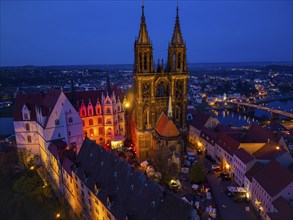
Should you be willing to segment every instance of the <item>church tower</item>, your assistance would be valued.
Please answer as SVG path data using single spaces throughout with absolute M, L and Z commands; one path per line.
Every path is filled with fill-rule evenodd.
M 183 39 L 180 26 L 179 15 L 179 10 L 177 5 L 176 12 L 176 16 L 174 29 L 172 38 L 169 44 L 168 52 L 168 56 L 167 71 L 169 72 L 171 83 L 171 92 L 173 112 L 173 120 L 177 127 L 186 130 L 187 125 L 186 123 L 187 101 L 187 94 L 188 78 L 189 74 L 187 70 L 186 47 L 185 43 Z
M 142 5 L 142 11 L 140 29 L 138 38 L 135 41 L 134 49 L 135 51 L 135 62 L 134 71 L 137 73 L 150 73 L 154 72 L 153 59 L 152 46 L 148 34 L 145 20 L 144 11 L 144 5 Z
M 164 112 L 182 133 L 187 130 L 186 122 L 187 100 L 187 89 L 188 75 L 186 61 L 186 47 L 181 33 L 177 6 L 177 10 L 174 30 L 171 43 L 170 42 L 166 67 L 163 60 L 158 59 L 157 69 L 155 70 L 154 66 L 152 46 L 147 30 L 144 12 L 144 5 L 142 5 L 142 13 L 139 34 L 134 43 L 134 105 L 135 109 L 134 114 L 137 152 L 140 159 L 151 159 L 155 155 L 157 150 L 155 148 L 151 149 L 153 137 L 153 133 L 160 117 Z

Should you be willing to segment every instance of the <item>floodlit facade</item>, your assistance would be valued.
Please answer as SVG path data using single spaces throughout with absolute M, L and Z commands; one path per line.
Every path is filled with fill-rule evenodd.
M 187 132 L 187 127 L 186 117 L 187 111 L 187 96 L 188 78 L 189 74 L 187 69 L 186 46 L 182 36 L 179 20 L 178 7 L 177 10 L 174 31 L 168 50 L 168 57 L 166 67 L 162 59 L 158 61 L 157 69 L 155 70 L 152 44 L 147 31 L 146 23 L 144 13 L 144 6 L 142 6 L 142 14 L 139 35 L 134 44 L 134 71 L 133 75 L 134 79 L 134 125 L 133 138 L 138 158 L 142 161 L 147 159 L 151 160 L 154 159 L 149 152 L 153 140 L 152 133 L 154 131 L 159 118 L 163 112 L 167 115 L 180 130 L 180 132 Z
M 47 93 L 31 94 L 19 94 L 16 98 L 16 104 L 14 116 L 14 125 L 16 141 L 18 148 L 23 148 L 36 155 L 40 155 L 42 162 L 47 163 L 48 161 L 48 146 L 53 141 L 62 140 L 69 146 L 74 148 L 77 154 L 79 151 L 83 141 L 82 126 L 82 122 L 78 114 L 65 95 L 60 89 L 50 89 Z

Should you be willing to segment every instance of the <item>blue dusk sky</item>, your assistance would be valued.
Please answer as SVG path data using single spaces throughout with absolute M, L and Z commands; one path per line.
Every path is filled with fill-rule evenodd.
M 134 59 L 133 51 L 134 41 L 139 31 L 142 1 L 69 1 L 65 0 L 45 1 L 24 1 L 0 0 L 0 66 L 39 65 L 126 64 L 132 64 Z M 187 58 L 189 63 L 240 62 L 248 62 L 271 61 L 276 62 L 293 61 L 293 0 L 236 1 L 181 1 L 179 3 L 179 13 L 182 33 L 187 46 Z M 151 1 L 145 0 L 145 13 L 148 32 L 153 44 L 155 62 L 159 58 L 166 59 L 167 55 L 168 43 L 171 39 L 175 21 L 177 1 Z

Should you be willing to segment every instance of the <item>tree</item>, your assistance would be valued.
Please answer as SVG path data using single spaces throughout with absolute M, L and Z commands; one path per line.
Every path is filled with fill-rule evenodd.
M 204 181 L 205 181 L 205 176 L 203 167 L 201 163 L 202 162 L 197 162 L 199 163 L 194 163 L 191 167 L 189 171 L 189 173 L 190 179 L 192 183 L 200 183 Z

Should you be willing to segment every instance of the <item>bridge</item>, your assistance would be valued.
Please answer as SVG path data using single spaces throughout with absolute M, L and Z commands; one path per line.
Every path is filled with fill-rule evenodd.
M 225 101 L 225 103 L 230 104 L 232 104 L 240 106 L 244 106 L 253 108 L 263 110 L 270 112 L 274 114 L 281 115 L 285 116 L 289 118 L 293 118 L 293 113 L 289 113 L 284 111 L 274 109 L 263 106 L 253 104 L 244 102 L 230 101 Z

